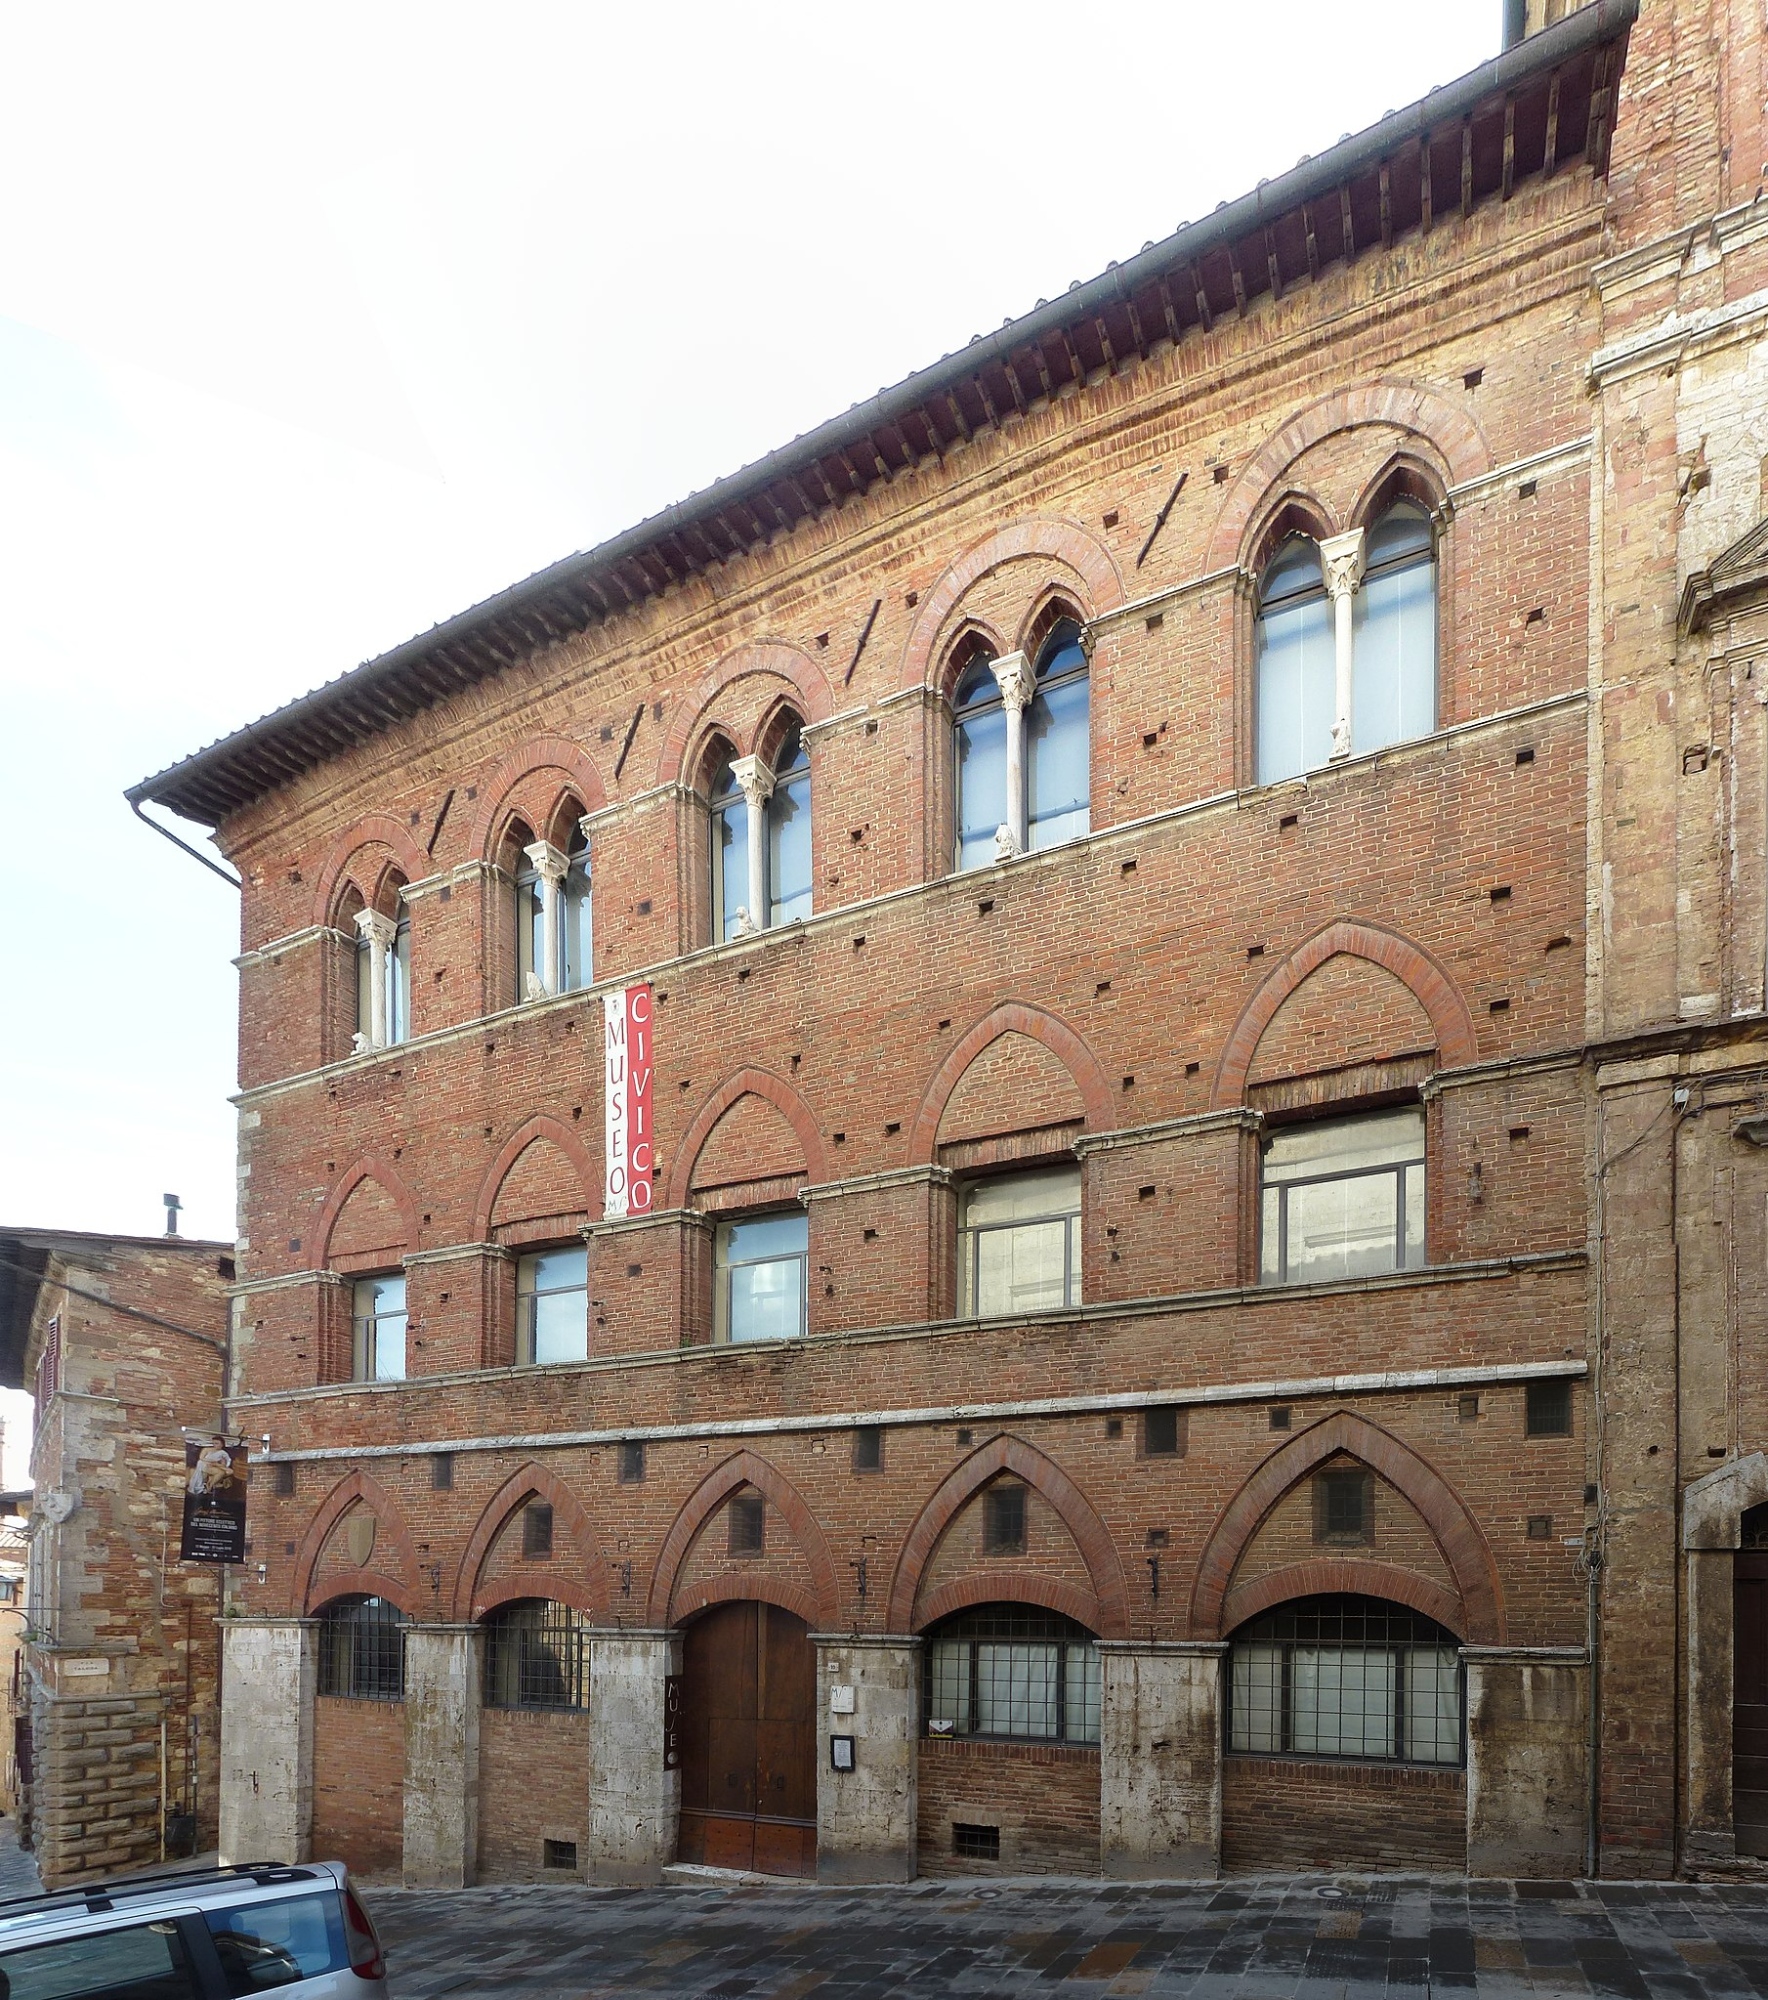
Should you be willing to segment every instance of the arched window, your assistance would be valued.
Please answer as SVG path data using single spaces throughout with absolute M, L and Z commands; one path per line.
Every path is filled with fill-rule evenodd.
M 334 1599 L 319 1614 L 317 1691 L 320 1695 L 365 1700 L 399 1701 L 403 1699 L 403 1629 L 408 1621 L 404 1613 L 383 1598 L 357 1595 Z
M 1296 535 L 1282 544 L 1261 578 L 1257 627 L 1257 690 L 1258 778 L 1266 784 L 1327 764 L 1331 759 L 1335 700 L 1335 651 L 1333 613 L 1326 589 L 1318 543 Z
M 1437 627 L 1435 546 L 1431 523 L 1422 507 L 1404 500 L 1387 511 L 1365 534 L 1363 579 L 1354 603 L 1353 746 L 1359 753 L 1432 733 L 1436 725 Z
M 767 852 L 767 924 L 772 927 L 810 916 L 812 907 L 810 763 L 799 728 L 791 728 L 774 761 L 773 788 L 766 802 Z
M 586 1615 L 555 1601 L 537 1598 L 512 1601 L 489 1613 L 483 1622 L 485 1634 L 483 1696 L 486 1707 L 582 1711 L 589 1706 L 590 1620 Z
M 1336 1595 L 1294 1600 L 1248 1623 L 1233 1635 L 1230 1650 L 1228 1744 L 1233 1751 L 1456 1766 L 1463 1761 L 1461 1665 L 1456 1637 L 1430 1619 L 1401 1605 L 1366 1596 Z
M 1035 670 L 1035 693 L 1026 720 L 1027 850 L 1034 851 L 1085 835 L 1090 827 L 1090 750 L 1088 661 L 1077 622 L 1064 618 L 1054 627 L 1038 652 Z
M 357 932 L 356 989 L 357 1030 L 354 1041 L 358 1053 L 405 1041 L 411 1032 L 411 921 L 402 878 L 392 875 L 380 891 L 379 907 L 358 909 L 353 920 Z
M 592 979 L 591 871 L 588 843 L 575 814 L 567 813 L 571 827 L 564 849 L 531 837 L 522 822 L 513 822 L 507 841 L 512 852 L 517 918 L 516 1003 L 588 986 Z
M 580 826 L 574 826 L 567 847 L 567 868 L 561 890 L 559 987 L 563 991 L 578 990 L 593 983 L 593 929 L 589 841 Z
M 1007 718 L 999 685 L 993 671 L 993 655 L 981 641 L 975 641 L 959 674 L 954 695 L 957 796 L 957 869 L 963 870 L 991 863 L 997 859 L 997 830 L 1008 823 L 1007 774 Z
M 387 962 L 387 1041 L 389 1045 L 401 1043 L 411 1034 L 411 920 L 410 909 L 402 894 L 396 898 L 394 917 L 394 938 Z
M 924 1728 L 931 1736 L 972 1736 L 1092 1743 L 1099 1741 L 1100 1667 L 1094 1636 L 1074 1620 L 1052 1611 L 1020 1603 L 998 1603 L 970 1608 L 939 1624 L 928 1636 L 923 1655 Z
M 737 936 L 749 911 L 749 832 L 747 803 L 732 760 L 726 758 L 716 770 L 709 792 L 711 873 L 713 914 L 712 933 L 714 943 Z

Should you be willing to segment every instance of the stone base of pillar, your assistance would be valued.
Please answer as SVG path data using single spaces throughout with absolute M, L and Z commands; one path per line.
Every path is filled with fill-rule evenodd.
M 221 1861 L 295 1863 L 308 1860 L 313 1798 L 313 1722 L 317 1656 L 316 1623 L 310 1620 L 229 1618 L 222 1623 L 224 1658 L 221 1728 L 219 1847 Z
M 1589 1660 L 1583 1649 L 1468 1647 L 1463 1649 L 1467 1679 L 1467 1873 L 1477 1876 L 1565 1878 L 1581 1873 L 1587 1860 Z
M 1110 1641 L 1100 1643 L 1102 1670 L 1101 1745 L 1101 1873 L 1114 1879 L 1213 1879 L 1219 1874 L 1222 1818 L 1222 1659 L 1227 1647 L 1220 1642 L 1139 1643 Z
M 680 1634 L 668 1631 L 597 1631 L 592 1640 L 590 1678 L 590 1780 L 587 1878 L 591 1883 L 645 1886 L 660 1882 L 663 1868 L 674 1860 L 679 1827 L 680 1777 L 665 1764 L 667 1678 L 680 1670 Z
M 450 1889 L 469 1886 L 476 1870 L 482 1627 L 475 1625 L 429 1625 L 412 1623 L 405 1630 L 404 1675 L 405 1765 L 402 1875 L 407 1888 Z
M 909 1636 L 855 1638 L 813 1634 L 817 1648 L 818 1880 L 840 1883 L 886 1883 L 912 1880 L 916 1873 L 918 1783 L 919 1639 Z M 834 1769 L 831 1738 L 853 1738 L 853 1769 Z

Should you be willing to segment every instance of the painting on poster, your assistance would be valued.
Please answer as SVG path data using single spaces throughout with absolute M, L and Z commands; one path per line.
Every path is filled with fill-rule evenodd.
M 246 1559 L 248 1471 L 247 1445 L 214 1438 L 202 1440 L 187 1439 L 180 1558 L 181 1562 L 238 1563 Z
M 604 1097 L 606 1141 L 604 1214 L 611 1219 L 640 1214 L 652 1208 L 653 1135 L 652 1130 L 653 1002 L 650 984 L 641 984 L 604 995 L 605 1047 Z

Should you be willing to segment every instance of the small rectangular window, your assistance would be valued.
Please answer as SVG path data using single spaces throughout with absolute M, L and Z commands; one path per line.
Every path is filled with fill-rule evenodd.
M 438 1491 L 451 1491 L 454 1484 L 454 1455 L 450 1452 L 436 1452 L 431 1456 L 431 1475 L 432 1489 Z
M 356 1380 L 400 1380 L 406 1375 L 407 1294 L 404 1274 L 359 1278 L 353 1286 L 353 1375 Z
M 1000 1827 L 967 1823 L 953 1823 L 953 1856 L 975 1860 L 996 1861 L 1000 1859 Z
M 959 1245 L 961 1317 L 994 1317 L 1077 1305 L 1081 1299 L 1081 1173 L 1077 1166 L 982 1181 L 964 1190 Z
M 731 1554 L 761 1554 L 764 1548 L 765 1518 L 765 1502 L 760 1494 L 740 1493 L 729 1502 L 729 1549 Z
M 1573 1432 L 1571 1384 L 1568 1378 L 1530 1383 L 1526 1386 L 1526 1436 L 1569 1436 Z
M 1361 1468 L 1340 1468 L 1319 1473 L 1314 1483 L 1316 1542 L 1341 1544 L 1366 1544 L 1374 1541 L 1372 1476 Z
M 1186 1449 L 1186 1428 L 1183 1411 L 1174 1405 L 1148 1408 L 1143 1414 L 1143 1451 L 1145 1456 L 1183 1456 Z
M 1414 1108 L 1281 1129 L 1266 1142 L 1261 1164 L 1261 1281 L 1266 1284 L 1329 1282 L 1423 1266 L 1425 1245 L 1425 1125 L 1423 1109 Z
M 715 1237 L 715 1338 L 721 1341 L 740 1342 L 801 1338 L 804 1333 L 809 1218 L 802 1210 L 719 1224 Z
M 628 1441 L 620 1443 L 618 1462 L 618 1482 L 622 1484 L 633 1484 L 643 1482 L 646 1470 L 645 1444 L 641 1441 Z
M 550 1504 L 531 1500 L 523 1509 L 522 1522 L 522 1553 L 526 1559 L 550 1557 L 553 1551 L 553 1510 Z
M 274 1469 L 273 1490 L 278 1497 L 288 1497 L 294 1495 L 297 1489 L 296 1466 L 291 1462 L 282 1462 L 275 1465 Z
M 1026 1540 L 1025 1487 L 1015 1484 L 991 1486 L 984 1493 L 983 1552 L 991 1554 L 1019 1554 L 1024 1552 Z
M 883 1458 L 883 1429 L 876 1425 L 864 1425 L 856 1428 L 854 1435 L 853 1466 L 856 1472 L 874 1472 L 882 1470 Z
M 521 1366 L 585 1360 L 588 1350 L 587 1247 L 575 1246 L 523 1255 L 517 1266 L 517 1360 Z
M 543 1841 L 543 1868 L 575 1871 L 578 1865 L 576 1843 L 548 1839 Z
M 1473 1422 L 1478 1420 L 1480 1413 L 1480 1399 L 1479 1392 L 1462 1392 L 1458 1399 L 1458 1417 L 1460 1422 Z

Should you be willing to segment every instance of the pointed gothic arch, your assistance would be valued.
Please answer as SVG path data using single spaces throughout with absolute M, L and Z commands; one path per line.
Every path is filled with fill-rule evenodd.
M 741 1594 L 781 1604 L 817 1629 L 833 1630 L 839 1621 L 839 1592 L 833 1562 L 821 1527 L 795 1485 L 767 1460 L 744 1448 L 709 1473 L 680 1509 L 668 1532 L 654 1568 L 648 1608 L 649 1621 L 655 1628 L 670 1625 L 720 1597 L 708 1595 L 705 1585 L 677 1600 L 677 1582 L 699 1530 L 735 1490 L 752 1485 L 784 1520 L 811 1570 L 812 1589 L 806 1601 L 794 1587 L 745 1572 Z
M 506 1140 L 481 1181 L 474 1205 L 472 1241 L 488 1242 L 496 1203 L 508 1174 L 536 1140 L 548 1141 L 561 1151 L 580 1177 L 585 1214 L 592 1219 L 600 1214 L 602 1204 L 600 1177 L 589 1151 L 572 1127 L 546 1114 L 534 1114 L 517 1127 Z
M 765 709 L 772 715 L 783 701 L 788 702 L 807 727 L 826 720 L 833 710 L 833 696 L 821 667 L 799 647 L 779 640 L 766 639 L 744 643 L 722 656 L 677 703 L 659 758 L 655 782 L 660 785 L 680 781 L 685 766 L 696 761 L 688 756 L 690 745 L 698 746 L 714 724 L 713 708 L 725 691 L 749 676 L 764 675 L 785 683 Z M 738 744 L 739 752 L 753 751 L 753 742 Z
M 404 1239 L 402 1247 L 408 1251 L 418 1246 L 419 1212 L 414 1196 L 401 1175 L 382 1154 L 360 1156 L 335 1184 L 314 1227 L 315 1268 L 325 1269 L 329 1264 L 332 1236 L 340 1216 L 351 1196 L 365 1180 L 374 1180 L 395 1203 L 400 1216 Z
M 323 927 L 330 922 L 341 883 L 358 854 L 369 847 L 384 848 L 407 882 L 416 881 L 429 874 L 432 865 L 406 825 L 388 815 L 369 815 L 344 832 L 333 845 L 317 877 L 312 904 L 312 923 Z M 376 889 L 388 870 L 383 860 L 372 869 L 372 880 L 358 879 L 358 887 L 367 902 L 372 903 Z
M 825 1156 L 817 1122 L 808 1104 L 793 1086 L 769 1072 L 747 1066 L 726 1079 L 704 1103 L 677 1149 L 669 1183 L 668 1206 L 682 1208 L 687 1202 L 700 1153 L 720 1119 L 745 1095 L 754 1094 L 771 1104 L 789 1123 L 803 1151 L 808 1184 L 820 1184 L 825 1174 Z
M 1081 1094 L 1087 1131 L 1109 1130 L 1115 1121 L 1110 1088 L 1103 1067 L 1081 1036 L 1055 1015 L 1025 1003 L 1008 1001 L 997 1004 L 964 1034 L 950 1050 L 927 1087 L 910 1134 L 909 1160 L 919 1166 L 933 1162 L 941 1116 L 960 1080 L 976 1057 L 1003 1035 L 1017 1032 L 1042 1045 L 1066 1067 Z
M 363 1568 L 348 1580 L 348 1591 L 383 1597 L 411 1617 L 419 1616 L 418 1584 L 419 1562 L 415 1543 L 398 1503 L 372 1475 L 358 1468 L 335 1483 L 311 1518 L 297 1553 L 290 1593 L 291 1616 L 310 1616 L 320 1603 L 343 1593 L 327 1587 L 321 1597 L 314 1594 L 314 1574 L 334 1528 L 346 1513 L 359 1504 L 371 1510 L 376 1520 L 376 1553 L 385 1535 L 398 1559 L 397 1570 Z
M 552 810 L 568 791 L 581 799 L 585 812 L 594 813 L 607 803 L 607 793 L 596 765 L 582 745 L 557 735 L 544 735 L 530 740 L 507 755 L 479 788 L 480 798 L 466 839 L 466 853 L 472 858 L 488 863 L 495 862 L 494 841 L 501 833 L 506 807 L 512 792 L 528 777 L 539 771 L 557 771 L 559 778 Z
M 452 1592 L 452 1619 L 457 1623 L 470 1623 L 501 1603 L 520 1597 L 547 1597 L 599 1618 L 608 1615 L 607 1583 L 599 1552 L 588 1556 L 581 1577 L 540 1563 L 522 1577 L 482 1587 L 482 1570 L 500 1535 L 528 1499 L 540 1498 L 553 1508 L 556 1523 L 562 1523 L 585 1552 L 598 1552 L 598 1541 L 588 1514 L 574 1492 L 551 1472 L 530 1460 L 506 1480 L 481 1511 L 458 1566 Z

